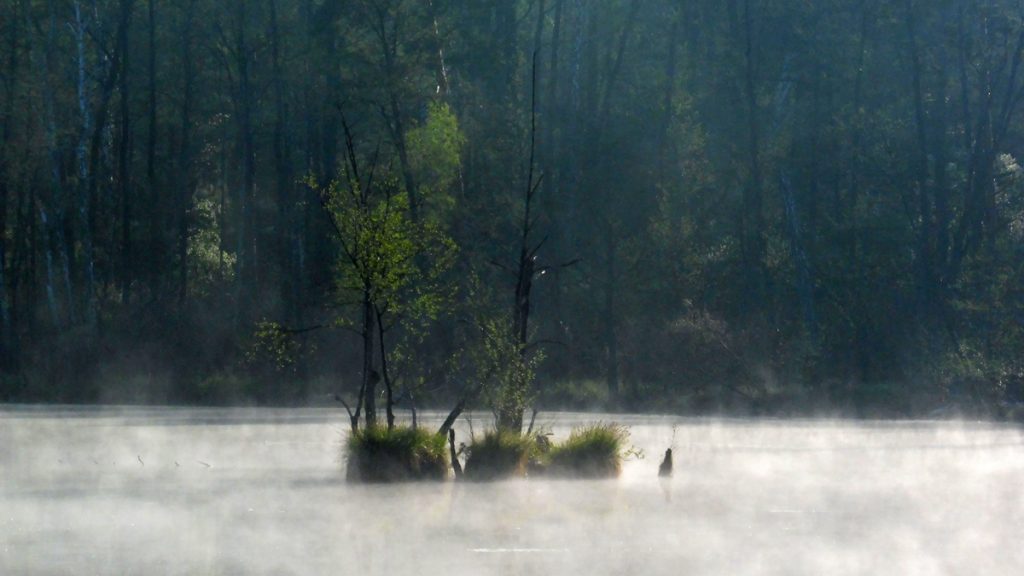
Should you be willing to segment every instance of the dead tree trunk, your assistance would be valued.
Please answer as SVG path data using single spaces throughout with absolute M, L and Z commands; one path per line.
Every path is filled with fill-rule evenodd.
M 449 428 L 448 433 L 448 441 L 451 461 L 456 480 L 460 480 L 463 476 L 463 470 L 460 462 L 458 458 L 458 452 L 455 447 L 455 431 Z

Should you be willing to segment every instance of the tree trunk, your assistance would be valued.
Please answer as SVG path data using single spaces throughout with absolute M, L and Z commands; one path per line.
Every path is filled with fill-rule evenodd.
M 757 67 L 753 33 L 753 17 L 751 4 L 753 0 L 744 0 L 743 9 L 743 47 L 744 51 L 743 68 L 743 94 L 746 106 L 747 134 L 747 155 L 748 169 L 747 182 L 743 192 L 743 205 L 741 213 L 741 239 L 745 268 L 748 272 L 748 287 L 750 297 L 754 310 L 764 312 L 767 282 L 766 259 L 766 245 L 764 233 L 763 198 L 763 185 L 760 152 L 761 143 L 759 112 L 757 101 L 756 77 Z
M 369 291 L 364 291 L 362 307 L 363 307 L 362 328 L 363 346 L 362 399 L 364 406 L 366 428 L 376 426 L 376 386 L 379 380 L 379 376 L 374 369 L 374 337 L 375 321 Z
M 120 136 L 118 160 L 118 179 L 121 203 L 121 296 L 122 304 L 130 304 L 134 272 L 133 235 L 132 236 L 133 202 L 130 175 L 130 165 L 132 161 L 132 139 L 130 109 L 128 36 L 132 5 L 132 0 L 121 0 L 121 22 L 118 32 L 118 46 L 122 55 L 121 64 L 120 87 Z
M 914 169 L 917 185 L 918 216 L 920 220 L 918 227 L 918 242 L 916 262 L 918 277 L 918 288 L 920 312 L 924 316 L 928 315 L 934 302 L 934 264 L 933 251 L 934 239 L 932 202 L 929 188 L 928 153 L 928 142 L 923 90 L 923 70 L 917 38 L 917 21 L 912 2 L 908 0 L 907 5 L 906 24 L 910 54 L 912 96 L 913 100 L 917 143 L 917 149 L 914 155 Z
M 614 226 L 606 222 L 605 231 L 605 284 L 604 321 L 606 357 L 606 384 L 609 394 L 622 399 L 622 392 L 620 386 L 616 299 L 617 277 L 616 263 L 617 257 L 616 242 Z M 638 391 L 634 391 L 632 402 L 639 399 Z
M 107 67 L 107 72 L 99 88 L 99 100 L 92 124 L 87 168 L 82 176 L 81 189 L 84 191 L 80 199 L 80 218 L 83 230 L 82 234 L 86 274 L 85 281 L 85 299 L 86 321 L 92 327 L 97 321 L 95 296 L 94 249 L 97 226 L 99 195 L 100 166 L 103 159 L 103 145 L 108 126 L 110 104 L 118 78 L 122 76 L 121 64 L 122 54 L 125 49 L 120 40 L 121 28 L 127 25 L 127 20 L 120 18 L 118 28 L 118 39 L 113 56 Z
M 433 50 L 437 57 L 436 68 L 436 95 L 440 98 L 446 98 L 450 87 L 448 72 L 443 43 L 440 33 L 436 12 L 433 0 L 427 0 L 429 14 L 431 21 L 433 34 L 432 38 L 434 43 Z
M 518 31 L 517 27 L 518 21 L 516 12 L 517 2 L 507 1 L 494 2 L 495 40 L 497 44 L 498 61 L 494 63 L 498 72 L 495 78 L 497 82 L 493 85 L 495 102 L 510 103 L 513 99 L 515 91 L 510 88 L 516 85 L 516 78 L 518 70 L 518 62 L 517 41 Z
M 194 21 L 196 0 L 189 0 L 186 9 L 185 19 L 181 31 L 183 76 L 184 80 L 180 130 L 181 136 L 178 164 L 179 184 L 178 183 L 179 204 L 177 218 L 178 227 L 177 234 L 177 255 L 179 266 L 178 299 L 181 304 L 187 302 L 188 293 L 189 269 L 188 252 L 190 228 L 190 216 L 193 194 L 192 165 L 192 113 L 194 86 L 194 68 L 192 52 L 192 39 L 191 32 Z M 155 122 L 150 127 L 155 132 Z M 154 0 L 150 0 L 151 7 Z
M 42 78 L 46 140 L 48 150 L 49 168 L 49 198 L 44 198 L 37 201 L 41 231 L 45 238 L 45 290 L 53 328 L 61 328 L 61 320 L 56 295 L 56 273 L 54 269 L 55 252 L 59 253 L 63 249 L 59 223 L 55 224 L 47 205 L 58 206 L 62 203 L 64 194 L 61 167 L 63 162 L 61 149 L 57 140 L 55 92 L 52 77 L 52 72 L 55 65 L 54 51 L 57 45 L 57 22 L 53 0 L 47 0 L 47 6 L 49 23 L 44 53 L 39 65 Z
M 148 0 L 148 71 L 147 93 L 148 107 L 148 124 L 146 150 L 146 173 L 148 205 L 149 245 L 147 259 L 151 262 L 160 263 L 165 260 L 165 247 L 162 220 L 164 202 L 158 188 L 156 169 L 156 147 L 158 135 L 157 108 L 156 28 L 157 22 L 155 4 L 156 0 Z M 158 266 L 149 265 L 147 270 L 150 282 L 151 297 L 158 297 L 165 286 Z
M 386 400 L 386 416 L 388 431 L 394 428 L 395 417 L 393 411 L 394 403 L 393 389 L 391 377 L 389 372 L 387 350 L 385 340 L 385 335 L 386 329 L 383 322 L 383 314 L 375 305 L 374 310 L 377 326 L 377 331 L 379 342 L 382 373 L 385 386 Z
M 668 167 L 673 155 L 668 146 L 668 136 L 675 117 L 675 98 L 677 78 L 677 56 L 682 15 L 679 9 L 672 19 L 667 41 L 668 45 L 668 52 L 665 67 L 665 80 L 662 98 L 662 119 L 659 128 L 658 143 L 659 155 L 658 178 L 661 183 L 667 182 L 669 171 Z
M 281 60 L 281 41 L 276 0 L 268 0 L 272 69 L 273 79 L 272 84 L 275 113 L 273 133 L 273 149 L 276 180 L 276 190 L 277 216 L 276 229 L 277 245 L 275 246 L 282 279 L 279 289 L 279 295 L 286 317 L 294 322 L 296 318 L 293 284 L 297 281 L 297 274 L 292 263 L 291 250 L 294 236 L 291 197 L 291 186 L 294 179 L 291 173 L 286 119 L 288 115 L 284 94 L 285 90 Z
M 245 2 L 237 2 L 236 7 L 236 35 L 235 58 L 238 77 L 237 96 L 238 118 L 238 149 L 242 174 L 242 185 L 239 192 L 239 219 L 237 237 L 238 263 L 237 287 L 238 299 L 238 319 L 241 324 L 247 324 L 250 318 L 253 292 L 256 288 L 255 217 L 254 192 L 255 186 L 255 155 L 252 119 L 253 111 L 253 90 L 249 63 L 250 57 L 250 47 L 247 39 Z
M 11 147 L 15 90 L 15 79 L 18 69 L 18 57 L 19 14 L 8 14 L 6 44 L 8 50 L 4 80 L 4 105 L 0 121 L 0 372 L 6 371 L 15 357 L 11 349 L 13 343 L 12 334 L 12 323 L 9 293 L 7 232 L 7 219 L 10 190 L 9 164 L 12 153 Z M 12 11 L 16 11 L 19 5 L 12 2 Z
M 410 206 L 410 218 L 415 225 L 420 222 L 420 200 L 416 181 L 408 155 L 406 136 L 406 129 L 405 113 L 400 103 L 396 84 L 399 80 L 396 61 L 399 56 L 397 52 L 398 38 L 393 36 L 398 34 L 398 25 L 388 22 L 387 10 L 381 9 L 377 12 L 376 33 L 380 47 L 383 64 L 384 83 L 386 88 L 388 113 L 386 118 L 393 143 L 398 154 L 400 167 Z M 387 35 L 390 27 L 392 36 Z
M 86 52 L 86 37 L 88 33 L 88 24 L 80 2 L 76 1 L 72 4 L 75 18 L 73 27 L 75 39 L 77 74 L 76 91 L 77 101 L 81 122 L 76 150 L 76 163 L 78 179 L 77 186 L 78 195 L 75 213 L 82 224 L 83 263 L 83 307 L 87 324 L 93 325 L 95 321 L 92 292 L 94 286 L 92 234 L 88 227 L 89 204 L 88 183 L 91 179 L 90 160 L 88 153 L 89 136 L 93 133 L 93 119 L 88 77 L 89 73 Z

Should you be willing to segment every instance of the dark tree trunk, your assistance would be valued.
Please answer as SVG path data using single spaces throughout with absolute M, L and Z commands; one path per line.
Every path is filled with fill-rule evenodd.
M 409 200 L 411 221 L 417 224 L 420 220 L 420 200 L 415 176 L 409 159 L 406 136 L 407 124 L 404 110 L 400 102 L 397 83 L 400 81 L 397 60 L 400 56 L 398 52 L 399 38 L 395 37 L 399 32 L 399 27 L 394 21 L 395 15 L 390 15 L 385 8 L 378 8 L 376 15 L 375 27 L 383 64 L 383 73 L 387 99 L 385 115 L 393 144 L 397 152 L 403 180 Z M 380 108 L 384 110 L 384 103 Z
M 914 155 L 914 170 L 917 183 L 918 225 L 918 242 L 916 262 L 918 277 L 918 288 L 920 311 L 925 317 L 929 313 L 934 302 L 934 220 L 929 183 L 928 158 L 929 151 L 923 89 L 923 68 L 917 37 L 917 19 L 912 2 L 908 0 L 907 5 L 906 24 L 910 54 L 911 82 L 917 142 L 917 149 Z
M 363 343 L 362 400 L 364 402 L 365 422 L 367 429 L 376 425 L 376 387 L 380 378 L 374 368 L 374 339 L 375 321 L 373 309 L 368 290 L 363 294 L 363 302 L 362 333 Z
M 253 127 L 253 90 L 250 67 L 251 49 L 246 35 L 247 15 L 244 2 L 238 2 L 235 11 L 235 63 L 238 76 L 237 95 L 238 121 L 238 148 L 242 180 L 238 198 L 239 221 L 237 227 L 238 272 L 237 279 L 238 307 L 238 322 L 243 325 L 249 322 L 253 304 L 252 298 L 257 282 L 256 271 L 255 188 L 255 153 Z
M 382 312 L 375 306 L 374 311 L 377 327 L 377 331 L 380 349 L 381 366 L 383 379 L 385 385 L 386 403 L 386 414 L 387 426 L 389 430 L 393 430 L 395 421 L 394 410 L 394 399 L 392 381 L 389 371 L 387 349 L 385 341 L 386 328 L 384 324 Z
M 107 74 L 100 86 L 99 100 L 94 116 L 91 137 L 87 170 L 84 184 L 87 189 L 81 201 L 84 255 L 86 273 L 85 278 L 85 307 L 88 324 L 93 325 L 97 319 L 95 309 L 94 295 L 96 278 L 93 271 L 94 247 L 98 224 L 100 168 L 103 160 L 103 146 L 108 123 L 110 103 L 119 78 L 124 79 L 124 72 L 121 68 L 125 46 L 122 42 L 121 30 L 129 24 L 122 13 L 118 31 L 118 40 L 112 60 L 108 66 Z
M 120 94 L 120 136 L 118 162 L 118 180 L 121 204 L 121 299 L 123 304 L 128 304 L 131 298 L 132 284 L 134 277 L 134 263 L 132 227 L 133 199 L 130 178 L 130 166 L 132 159 L 132 140 L 130 108 L 128 36 L 133 0 L 121 0 L 120 8 L 121 14 L 121 24 L 118 31 L 118 44 L 121 55 Z
M 741 240 L 745 266 L 748 274 L 748 296 L 754 310 L 764 311 L 767 282 L 766 273 L 766 244 L 764 232 L 763 197 L 763 187 L 761 161 L 761 131 L 757 98 L 757 67 L 753 25 L 752 0 L 743 0 L 743 95 L 745 99 L 747 128 L 747 155 L 748 169 L 747 182 L 743 192 L 743 205 L 741 211 Z
M 617 250 L 614 226 L 606 222 L 605 229 L 605 269 L 604 336 L 606 352 L 606 383 L 609 394 L 622 398 L 622 391 L 620 387 L 619 362 L 617 323 L 616 292 L 618 279 L 616 266 L 617 256 Z M 630 401 L 638 400 L 639 395 L 634 392 L 633 397 Z
M 0 122 L 0 372 L 5 371 L 16 357 L 11 348 L 13 343 L 12 333 L 11 300 L 9 296 L 9 289 L 12 284 L 9 274 L 8 260 L 7 227 L 11 178 L 8 164 L 13 153 L 11 146 L 14 113 L 15 81 L 18 70 L 18 41 L 20 16 L 15 13 L 7 14 L 8 19 L 6 29 L 5 45 L 8 52 L 4 77 L 4 104 Z M 16 12 L 20 6 L 16 3 L 12 3 L 11 12 Z
M 277 211 L 276 234 L 277 239 L 276 252 L 282 280 L 279 293 L 286 317 L 291 321 L 296 321 L 297 315 L 295 311 L 296 302 L 292 299 L 295 293 L 293 285 L 297 280 L 291 254 L 294 233 L 292 211 L 292 183 L 294 179 L 291 173 L 291 160 L 289 156 L 289 141 L 286 122 L 288 115 L 281 57 L 281 37 L 276 0 L 269 0 L 270 36 L 273 79 L 272 83 L 274 104 L 273 150 L 276 179 L 276 195 Z
M 156 264 L 147 266 L 147 274 L 152 295 L 157 296 L 163 288 L 159 263 L 164 261 L 165 247 L 162 222 L 164 212 L 162 197 L 158 188 L 156 165 L 156 150 L 158 134 L 157 107 L 157 94 L 156 35 L 157 17 L 155 5 L 156 0 L 148 0 L 148 43 L 147 66 L 148 80 L 147 84 L 148 122 L 146 149 L 146 177 L 148 205 L 147 212 L 149 239 L 148 260 Z
M 189 265 L 188 253 L 190 230 L 190 216 L 193 194 L 192 159 L 192 112 L 194 92 L 194 69 L 191 32 L 194 22 L 196 0 L 188 0 L 184 21 L 180 32 L 182 45 L 183 86 L 180 134 L 181 132 L 178 165 L 178 179 L 177 242 L 177 256 L 179 268 L 179 276 L 177 293 L 180 304 L 184 304 L 188 299 Z M 155 132 L 155 122 L 151 127 Z M 150 0 L 151 7 L 154 0 Z
M 44 107 L 44 118 L 49 165 L 48 173 L 49 195 L 32 204 L 38 207 L 40 230 L 43 239 L 45 267 L 45 291 L 53 328 L 61 328 L 61 321 L 56 292 L 57 275 L 54 260 L 59 257 L 64 249 L 63 238 L 60 231 L 61 227 L 54 213 L 59 214 L 65 196 L 64 183 L 61 173 L 63 155 L 57 135 L 56 118 L 56 96 L 52 76 L 56 63 L 57 33 L 58 27 L 54 4 L 54 0 L 47 0 L 47 10 L 48 22 L 44 53 L 41 59 L 40 72 L 42 79 Z M 71 294 L 69 290 L 67 306 L 71 306 Z

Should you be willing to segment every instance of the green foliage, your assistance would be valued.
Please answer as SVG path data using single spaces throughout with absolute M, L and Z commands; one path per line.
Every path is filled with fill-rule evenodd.
M 413 221 L 408 196 L 395 178 L 385 177 L 368 190 L 353 174 L 346 173 L 345 185 L 336 181 L 322 189 L 312 175 L 307 178 L 307 185 L 322 198 L 342 249 L 336 278 L 341 304 L 356 312 L 359 319 L 343 315 L 338 317 L 338 324 L 378 333 L 383 341 L 382 358 L 389 357 L 390 363 L 384 376 L 404 375 L 410 391 L 423 383 L 414 373 L 416 366 L 413 355 L 427 328 L 446 310 L 454 292 L 447 285 L 446 276 L 456 260 L 457 247 L 438 221 Z M 367 326 L 363 308 L 351 307 L 355 303 L 364 304 L 370 308 L 374 317 Z
M 247 353 L 247 360 L 251 363 L 258 363 L 265 362 L 269 363 L 278 371 L 286 371 L 294 367 L 303 351 L 302 346 L 294 334 L 285 329 L 280 323 L 264 320 L 257 323 L 252 338 L 253 343 Z
M 516 433 L 520 432 L 524 412 L 535 397 L 534 383 L 537 367 L 543 359 L 542 352 L 524 353 L 510 323 L 506 319 L 483 318 L 479 320 L 480 340 L 474 348 L 473 361 L 479 372 L 477 376 L 482 387 L 482 398 L 494 413 L 498 428 Z
M 218 222 L 222 218 L 214 201 L 210 199 L 198 200 L 192 210 L 193 230 L 188 238 L 189 292 L 198 296 L 210 296 L 217 286 L 230 283 L 234 277 L 237 258 L 233 252 L 225 249 Z
M 643 456 L 628 444 L 629 431 L 626 427 L 608 423 L 596 423 L 573 429 L 567 440 L 545 450 L 535 435 L 524 435 L 515 431 L 496 429 L 487 431 L 482 437 L 474 437 L 469 449 L 465 470 L 466 478 L 475 481 L 486 481 L 525 476 L 530 473 L 562 477 L 585 478 L 606 478 L 619 476 L 623 461 L 632 455 Z
M 461 168 L 461 156 L 466 140 L 460 129 L 457 117 L 448 104 L 441 101 L 431 101 L 428 106 L 427 120 L 421 125 L 413 128 L 407 133 L 410 161 L 415 172 L 428 216 L 435 220 L 440 220 L 442 216 L 450 214 L 455 204 L 455 199 L 451 192 L 459 177 Z
M 583 478 L 600 478 L 615 477 L 619 475 L 622 463 L 632 449 L 628 446 L 629 430 L 624 426 L 608 423 L 595 423 L 573 429 L 565 442 L 554 445 L 547 456 L 547 472 L 553 475 Z
M 488 430 L 482 437 L 474 437 L 468 449 L 468 455 L 465 467 L 465 478 L 474 481 L 487 481 L 526 476 L 531 459 L 537 456 L 538 450 L 535 439 L 515 431 L 504 429 Z
M 797 403 L 842 412 L 890 406 L 915 415 L 948 404 L 1013 402 L 1024 337 L 1024 176 L 1021 164 L 1023 76 L 1016 65 L 1022 17 L 1014 2 L 965 3 L 951 15 L 948 2 L 751 2 L 754 26 L 744 28 L 720 0 L 609 2 L 446 2 L 373 0 L 255 3 L 199 0 L 153 14 L 154 71 L 160 93 L 149 110 L 147 66 L 112 67 L 119 55 L 148 60 L 149 34 L 118 34 L 136 18 L 119 3 L 23 2 L 0 3 L 4 57 L 0 69 L 0 363 L 5 397 L 94 402 L 117 387 L 100 381 L 101 367 L 135 357 L 128 372 L 157 372 L 175 401 L 215 401 L 196 383 L 239 367 L 274 375 L 280 387 L 247 384 L 239 395 L 259 389 L 267 401 L 281 401 L 299 375 L 321 381 L 359 382 L 359 345 L 341 331 L 325 330 L 290 343 L 285 329 L 332 322 L 363 329 L 358 307 L 365 293 L 381 315 L 394 381 L 440 404 L 477 387 L 507 426 L 535 400 L 639 409 L 717 411 Z M 524 185 L 530 171 L 540 180 L 529 234 L 548 273 L 536 277 L 530 338 L 549 343 L 543 364 L 535 348 L 517 351 L 502 319 L 512 309 L 508 264 L 518 257 Z M 308 171 L 322 182 L 311 192 L 294 181 Z M 471 276 L 494 290 L 465 290 Z
M 382 426 L 361 429 L 349 436 L 346 449 L 348 480 L 371 483 L 428 480 L 443 480 L 447 478 L 449 465 L 446 441 L 444 437 L 421 428 L 398 426 L 390 430 Z
M 327 204 L 337 226 L 344 255 L 339 260 L 338 285 L 349 295 L 366 293 L 370 301 L 384 313 L 423 320 L 435 319 L 441 311 L 448 294 L 440 287 L 446 272 L 451 269 L 457 254 L 456 244 L 437 223 L 416 223 L 411 220 L 408 196 L 393 179 L 377 184 L 382 193 L 376 197 L 367 196 L 355 183 L 346 187 L 335 181 L 324 190 L 311 176 L 306 182 L 313 190 L 326 196 Z

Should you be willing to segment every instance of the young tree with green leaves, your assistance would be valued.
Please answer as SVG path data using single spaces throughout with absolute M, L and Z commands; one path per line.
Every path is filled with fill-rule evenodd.
M 307 183 L 318 194 L 342 250 L 338 274 L 338 289 L 344 296 L 357 295 L 360 313 L 356 328 L 363 340 L 363 374 L 355 411 L 348 407 L 353 430 L 357 430 L 361 410 L 365 412 L 365 422 L 368 427 L 376 426 L 376 387 L 382 375 L 386 396 L 386 416 L 388 429 L 394 428 L 395 384 L 389 357 L 395 346 L 387 337 L 399 325 L 408 332 L 439 315 L 444 301 L 443 277 L 454 261 L 456 246 L 437 223 L 413 220 L 409 198 L 399 181 L 379 166 L 376 152 L 365 172 L 361 172 L 361 163 L 349 125 L 343 120 L 346 139 L 346 160 L 342 170 L 342 179 L 321 187 L 311 176 Z M 378 355 L 381 375 L 376 372 Z

